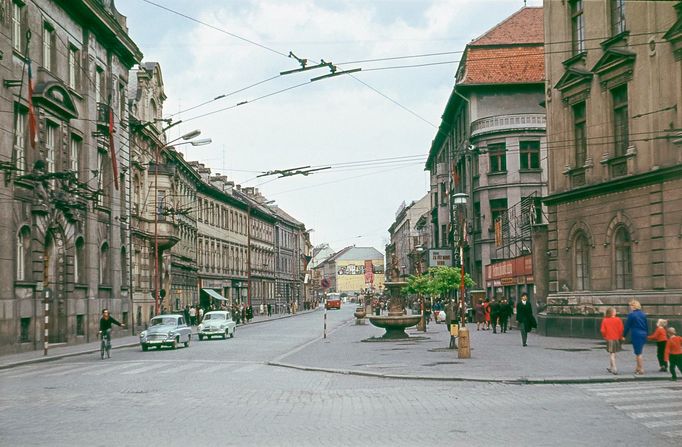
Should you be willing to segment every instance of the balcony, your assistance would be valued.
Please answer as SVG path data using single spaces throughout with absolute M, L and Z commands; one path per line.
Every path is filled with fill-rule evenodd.
M 544 131 L 546 128 L 546 118 L 545 114 L 509 114 L 505 115 L 498 115 L 480 119 L 471 123 L 471 137 L 474 137 L 490 133 L 515 130 L 537 130 Z

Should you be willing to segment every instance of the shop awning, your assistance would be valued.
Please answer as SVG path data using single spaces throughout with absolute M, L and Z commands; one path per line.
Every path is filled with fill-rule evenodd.
M 228 301 L 227 299 L 212 289 L 203 288 L 202 290 L 215 299 L 224 301 Z

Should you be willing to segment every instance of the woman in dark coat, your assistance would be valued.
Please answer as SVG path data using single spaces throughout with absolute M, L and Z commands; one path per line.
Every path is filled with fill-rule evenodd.
M 527 333 L 531 331 L 532 328 L 536 326 L 535 319 L 532 312 L 532 308 L 526 293 L 521 294 L 521 301 L 518 302 L 516 312 L 516 320 L 519 324 L 519 328 L 521 332 L 523 347 L 527 346 Z

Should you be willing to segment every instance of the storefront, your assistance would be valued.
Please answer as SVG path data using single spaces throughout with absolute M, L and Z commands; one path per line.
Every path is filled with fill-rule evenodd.
M 490 264 L 485 266 L 485 274 L 486 292 L 488 297 L 502 296 L 515 302 L 524 291 L 532 300 L 534 289 L 534 280 L 531 254 Z

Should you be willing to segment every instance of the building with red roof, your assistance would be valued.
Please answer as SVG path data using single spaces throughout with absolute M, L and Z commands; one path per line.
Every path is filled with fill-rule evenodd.
M 495 264 L 529 256 L 532 251 L 531 227 L 542 220 L 542 207 L 540 200 L 547 192 L 544 92 L 544 36 L 543 7 L 524 7 L 467 44 L 455 75 L 455 84 L 442 116 L 441 123 L 432 143 L 426 165 L 431 175 L 431 216 L 432 234 L 431 249 L 453 249 L 458 254 L 461 240 L 463 244 L 464 266 L 480 288 L 486 288 L 489 295 L 498 294 L 516 298 L 523 292 L 533 293 L 533 275 L 525 270 L 516 277 L 503 278 L 484 275 Z M 455 194 L 467 194 L 467 202 L 463 209 L 454 203 Z

